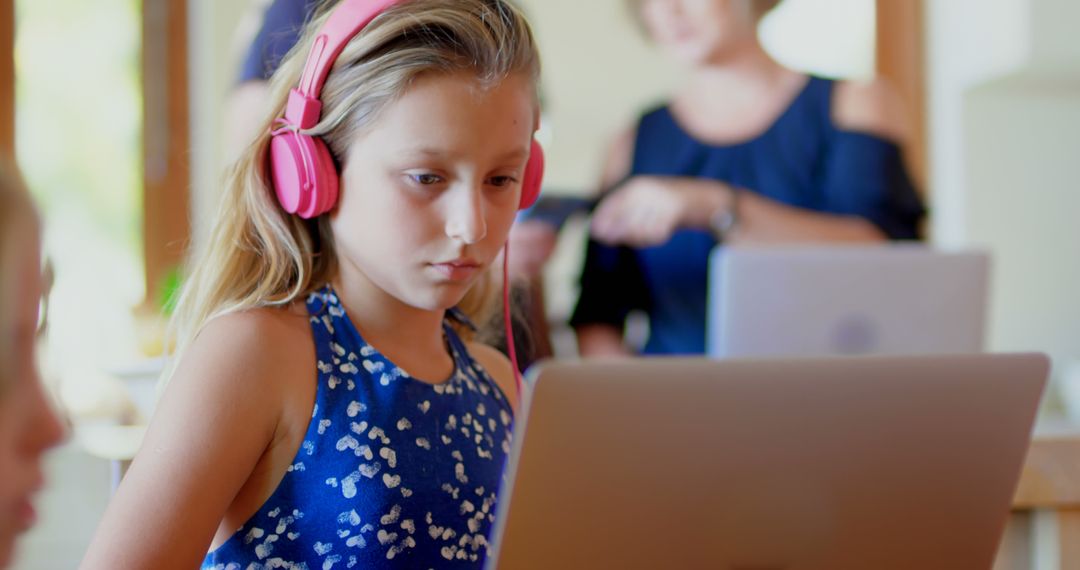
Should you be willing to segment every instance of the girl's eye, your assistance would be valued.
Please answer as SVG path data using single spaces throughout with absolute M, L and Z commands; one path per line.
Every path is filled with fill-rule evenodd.
M 489 179 L 489 184 L 496 187 L 504 187 L 512 185 L 517 180 L 511 176 L 495 176 Z
M 425 186 L 437 184 L 441 181 L 441 177 L 435 174 L 427 173 L 420 173 L 418 174 L 408 174 L 409 178 L 414 182 L 420 185 Z

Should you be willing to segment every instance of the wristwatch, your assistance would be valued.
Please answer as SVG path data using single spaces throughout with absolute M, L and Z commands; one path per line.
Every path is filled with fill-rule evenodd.
M 710 228 L 716 241 L 722 244 L 739 223 L 738 206 L 738 200 L 741 193 L 739 187 L 731 186 L 730 188 L 731 194 L 728 206 L 716 212 L 710 219 Z

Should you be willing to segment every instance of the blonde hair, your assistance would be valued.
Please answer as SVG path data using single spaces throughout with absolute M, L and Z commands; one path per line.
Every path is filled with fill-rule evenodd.
M 268 175 L 267 153 L 273 121 L 283 114 L 289 89 L 297 85 L 308 51 L 331 10 L 324 10 L 316 16 L 270 80 L 271 113 L 264 119 L 262 131 L 231 167 L 209 239 L 189 258 L 190 273 L 179 296 L 174 321 L 179 355 L 207 322 L 218 316 L 251 308 L 284 306 L 301 299 L 330 280 L 337 272 L 336 250 L 327 215 L 309 221 L 285 213 L 277 203 Z M 425 74 L 473 73 L 482 87 L 493 86 L 512 74 L 526 73 L 536 85 L 539 74 L 539 58 L 530 28 L 519 10 L 504 0 L 407 0 L 384 11 L 350 41 L 333 65 L 321 93 L 322 115 L 319 123 L 304 133 L 322 137 L 340 167 L 351 142 L 378 117 L 380 111 L 404 93 L 416 78 Z M 459 306 L 474 322 L 484 322 L 491 313 L 498 290 L 490 274 L 468 293 Z M 468 338 L 470 332 L 464 327 L 459 331 Z
M 12 382 L 10 369 L 16 356 L 14 352 L 15 316 L 17 309 L 16 282 L 24 268 L 17 265 L 24 254 L 23 250 L 28 247 L 38 247 L 39 223 L 36 210 L 23 182 L 16 169 L 4 161 L 0 161 L 0 398 L 4 395 Z

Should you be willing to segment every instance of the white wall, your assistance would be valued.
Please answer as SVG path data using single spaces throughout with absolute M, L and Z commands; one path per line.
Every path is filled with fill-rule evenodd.
M 986 247 L 994 257 L 988 336 L 989 349 L 1001 351 L 1034 350 L 1050 353 L 1058 370 L 1080 359 L 1080 231 L 1075 214 L 1080 211 L 1080 63 L 1080 48 L 1074 27 L 1080 20 L 1080 2 L 1069 0 L 962 0 L 930 3 L 931 177 L 933 181 L 935 240 L 944 245 Z
M 1080 4 L 1072 0 L 954 0 L 928 3 L 931 188 L 933 199 L 933 226 L 935 242 L 948 246 L 980 246 L 989 249 L 995 258 L 988 340 L 991 350 L 1039 350 L 1049 352 L 1058 366 L 1080 357 L 1080 231 L 1075 221 L 1080 205 L 1080 59 L 1080 47 L 1074 29 L 1080 18 Z
M 874 0 L 785 0 L 762 21 L 760 32 L 761 40 L 765 47 L 778 61 L 793 69 L 809 70 L 825 76 L 847 78 L 869 78 L 875 74 L 876 9 Z
M 994 262 L 989 345 L 995 350 L 1036 350 L 1049 352 L 1058 363 L 1080 358 L 1080 226 L 1077 222 L 1080 200 L 1080 72 L 1074 71 L 1071 77 L 1051 73 L 1026 71 L 988 82 L 968 92 L 964 100 L 965 163 L 969 166 L 968 178 L 971 188 L 966 201 L 968 241 L 993 251 Z
M 935 242 L 948 246 L 963 246 L 967 241 L 965 197 L 968 191 L 964 169 L 963 102 L 963 94 L 974 85 L 1018 68 L 1027 56 L 1029 27 L 1026 6 L 1029 0 L 926 0 L 927 53 L 929 181 L 932 213 L 931 230 Z

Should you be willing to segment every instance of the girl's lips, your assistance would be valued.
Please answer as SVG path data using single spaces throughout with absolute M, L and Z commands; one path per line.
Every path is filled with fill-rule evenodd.
M 37 521 L 37 512 L 33 504 L 33 498 L 44 486 L 44 479 L 39 475 L 33 479 L 33 483 L 23 491 L 13 503 L 9 504 L 12 509 L 10 514 L 15 522 L 18 529 L 25 531 L 31 528 Z
M 469 259 L 460 259 L 452 261 L 432 264 L 432 267 L 440 274 L 446 278 L 453 281 L 462 281 L 471 277 L 479 271 L 481 266 L 477 261 Z
M 14 512 L 17 527 L 22 531 L 30 529 L 35 523 L 37 519 L 37 514 L 31 500 L 31 495 L 27 495 L 16 501 Z

